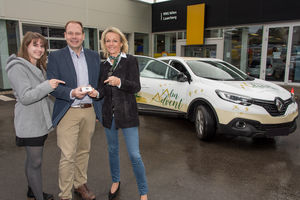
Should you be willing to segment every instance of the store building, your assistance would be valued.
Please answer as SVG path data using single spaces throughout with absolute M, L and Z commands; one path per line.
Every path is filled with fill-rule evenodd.
M 109 26 L 115 26 L 121 29 L 126 35 L 129 41 L 129 53 L 156 57 L 167 55 L 213 57 L 223 59 L 231 63 L 252 76 L 282 84 L 295 85 L 300 85 L 300 0 L 294 0 L 263 0 L 242 1 L 234 0 L 140 0 L 69 0 L 65 1 L 53 0 L 27 0 L 23 1 L 15 0 L 0 0 L 0 89 L 11 89 L 5 71 L 6 60 L 10 54 L 16 53 L 24 34 L 28 31 L 34 31 L 39 32 L 47 38 L 49 43 L 49 52 L 65 47 L 64 34 L 64 25 L 70 19 L 82 21 L 84 25 L 85 37 L 84 47 L 101 52 L 99 41 L 103 30 Z M 204 5 L 204 22 L 198 26 L 189 26 L 190 22 L 194 23 L 200 21 L 197 17 L 187 18 L 189 6 Z M 188 29 L 193 33 L 198 30 L 199 26 L 203 26 L 202 44 L 186 45 L 189 38 Z
M 222 59 L 231 63 L 250 75 L 256 77 L 267 80 L 273 81 L 279 84 L 300 85 L 300 0 L 288 0 L 284 1 L 276 0 L 255 0 L 249 1 L 227 0 L 222 1 L 216 0 L 171 0 L 173 1 L 158 3 L 152 5 L 152 29 L 153 47 L 152 52 L 154 57 L 166 55 L 213 57 Z M 189 22 L 187 7 L 204 3 L 204 43 L 199 45 L 187 45 L 187 26 Z M 194 18 L 195 22 L 202 19 Z
M 9 55 L 16 53 L 20 45 L 23 35 L 28 31 L 35 31 L 40 33 L 48 39 L 49 47 L 48 52 L 63 48 L 66 44 L 64 37 L 64 26 L 67 21 L 72 20 L 78 20 L 82 22 L 84 26 L 85 37 L 84 46 L 91 49 L 101 52 L 100 45 L 100 38 L 104 29 L 110 26 L 115 26 L 121 29 L 126 35 L 129 42 L 129 50 L 131 54 L 137 54 L 150 55 L 150 44 L 149 36 L 151 33 L 151 4 L 142 3 L 134 0 L 68 0 L 64 1 L 58 0 L 0 0 L 0 90 L 11 89 L 5 71 L 6 62 Z

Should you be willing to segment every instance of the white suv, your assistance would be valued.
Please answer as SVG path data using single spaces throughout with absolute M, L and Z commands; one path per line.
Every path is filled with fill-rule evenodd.
M 296 130 L 296 119 L 298 115 L 298 107 L 293 94 L 281 87 L 273 83 L 253 78 L 249 76 L 232 65 L 219 59 L 203 58 L 167 57 L 163 57 L 156 59 L 143 56 L 136 56 L 139 62 L 141 85 L 141 89 L 136 98 L 140 112 L 147 112 L 182 116 L 194 122 L 197 134 L 200 139 L 207 140 L 213 138 L 216 132 L 220 133 L 227 134 L 251 137 L 270 137 L 290 134 Z

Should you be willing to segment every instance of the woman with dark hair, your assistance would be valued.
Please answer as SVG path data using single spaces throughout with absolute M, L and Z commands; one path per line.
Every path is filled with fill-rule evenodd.
M 104 54 L 107 59 L 104 63 L 101 68 L 99 83 L 99 92 L 98 97 L 103 98 L 102 117 L 108 144 L 109 160 L 112 179 L 112 185 L 108 194 L 109 200 L 114 199 L 117 195 L 120 188 L 120 169 L 119 152 L 118 129 L 122 129 L 128 152 L 136 179 L 141 200 L 147 200 L 148 187 L 146 178 L 145 169 L 139 150 L 139 140 L 138 127 L 139 123 L 136 99 L 135 100 L 135 95 L 141 88 L 140 83 L 138 62 L 135 57 L 127 53 L 128 51 L 128 43 L 126 37 L 118 28 L 110 27 L 105 30 L 102 34 L 101 40 L 101 44 Z
M 48 96 L 59 84 L 64 84 L 64 82 L 56 79 L 46 80 L 45 75 L 47 55 L 46 56 L 47 41 L 41 34 L 32 32 L 27 32 L 24 37 L 19 51 L 17 56 L 13 54 L 9 58 L 7 62 L 6 71 L 17 102 L 15 106 L 14 115 L 14 123 L 16 135 L 16 145 L 25 147 L 27 156 L 25 166 L 25 172 L 28 183 L 28 190 L 27 195 L 28 199 L 39 200 L 50 200 L 54 199 L 52 194 L 43 193 L 42 186 L 42 177 L 41 173 L 43 146 L 48 134 L 52 129 L 51 113 L 52 111 L 52 103 Z

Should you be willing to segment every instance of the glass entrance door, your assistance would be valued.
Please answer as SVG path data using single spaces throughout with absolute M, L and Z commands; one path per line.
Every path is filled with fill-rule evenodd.
M 288 82 L 291 82 L 300 83 L 300 25 L 298 25 L 293 27 L 292 36 L 293 34 L 292 42 L 291 55 L 290 60 L 289 71 L 289 75 Z
M 289 27 L 269 27 L 268 34 L 268 42 L 266 52 L 266 60 L 265 62 L 266 64 L 262 66 L 264 72 L 265 80 L 276 81 L 283 82 L 284 80 L 286 68 L 287 49 L 288 43 L 289 31 Z

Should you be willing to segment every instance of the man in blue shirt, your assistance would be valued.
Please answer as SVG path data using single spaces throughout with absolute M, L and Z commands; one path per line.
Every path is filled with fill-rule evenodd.
M 98 53 L 81 47 L 85 37 L 83 29 L 82 23 L 77 21 L 68 21 L 65 27 L 65 39 L 67 43 L 67 47 L 50 53 L 48 59 L 47 73 L 48 79 L 56 78 L 65 81 L 64 85 L 59 85 L 55 91 L 51 93 L 56 98 L 52 117 L 54 126 L 57 126 L 57 144 L 61 151 L 61 157 L 59 165 L 59 185 L 60 191 L 59 196 L 61 200 L 73 199 L 71 191 L 74 185 L 74 191 L 85 200 L 92 200 L 96 198 L 94 194 L 87 188 L 87 173 L 89 156 L 91 141 L 95 128 L 96 116 L 101 122 L 101 109 L 100 102 L 95 100 L 89 96 L 94 93 L 97 86 L 100 70 L 100 57 Z M 91 90 L 85 91 L 86 87 Z

